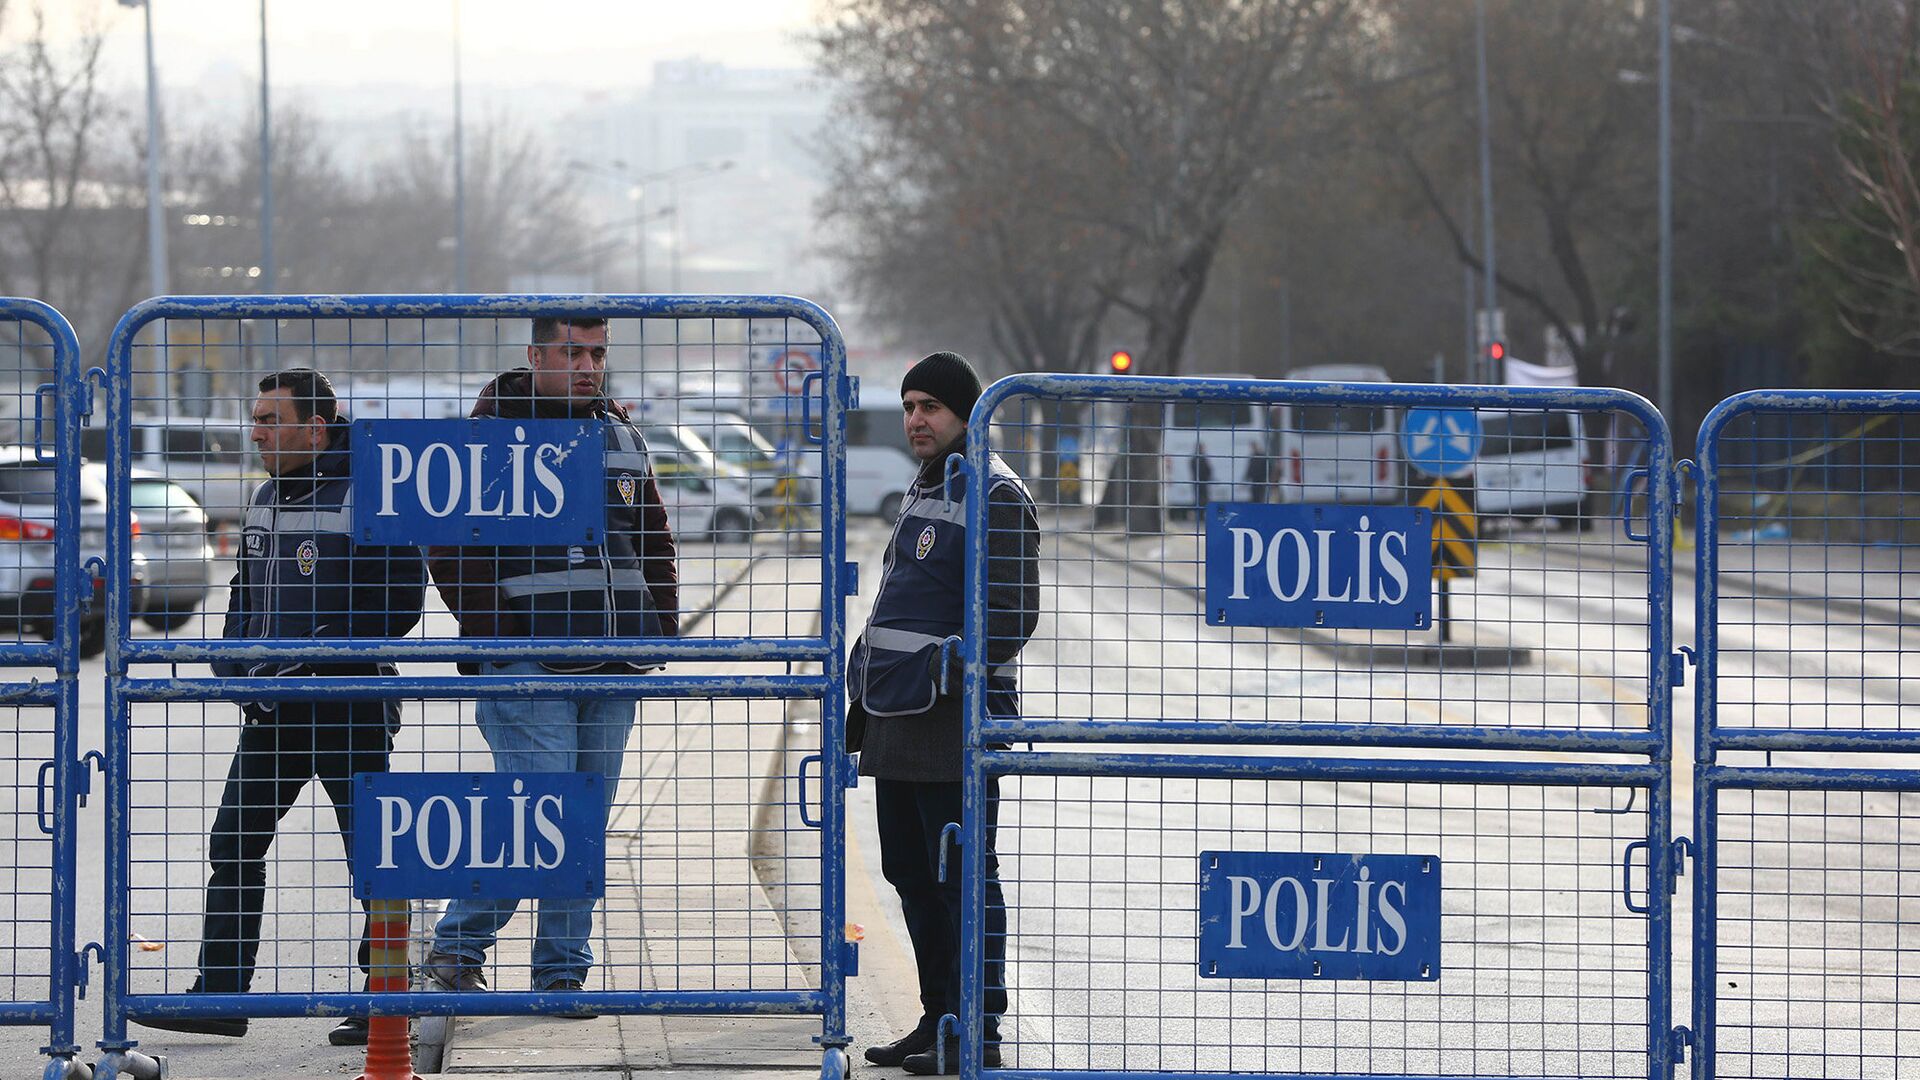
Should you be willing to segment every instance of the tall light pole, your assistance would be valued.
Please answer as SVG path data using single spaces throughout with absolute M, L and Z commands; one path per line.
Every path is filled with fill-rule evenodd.
M 161 187 L 160 166 L 161 145 L 160 140 L 158 94 L 151 0 L 118 0 L 123 6 L 144 8 L 147 93 L 147 152 L 146 156 L 147 208 L 150 284 L 151 294 L 157 296 L 167 294 L 168 261 L 164 201 Z
M 260 0 L 260 45 L 261 67 L 260 91 L 261 109 L 260 152 L 261 187 L 261 254 L 262 292 L 277 292 L 273 237 L 273 215 L 270 142 L 270 114 L 267 21 L 267 0 Z
M 1483 261 L 1482 303 L 1486 312 L 1485 326 L 1478 350 L 1483 372 L 1482 382 L 1496 382 L 1499 374 L 1493 371 L 1491 358 L 1487 356 L 1487 345 L 1499 335 L 1495 314 L 1498 308 L 1496 258 L 1493 207 L 1490 136 L 1490 120 L 1486 31 L 1486 0 L 1476 0 L 1477 90 L 1479 118 L 1479 144 Z
M 1672 231 L 1672 36 L 1671 0 L 1659 0 L 1658 141 L 1658 363 L 1657 406 L 1669 422 L 1673 422 L 1672 291 L 1673 238 Z
M 453 140 L 455 240 L 455 293 L 467 292 L 467 267 L 465 237 L 465 211 L 463 133 L 460 26 L 460 1 L 453 0 Z

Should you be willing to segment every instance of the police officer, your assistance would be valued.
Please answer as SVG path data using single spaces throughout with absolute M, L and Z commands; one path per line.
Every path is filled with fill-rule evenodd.
M 964 479 L 944 476 L 948 458 L 966 451 L 967 419 L 982 389 L 970 363 L 952 352 L 936 352 L 909 369 L 901 387 L 904 430 L 921 469 L 903 504 L 887 549 L 882 579 L 867 627 L 855 645 L 849 669 L 849 748 L 860 752 L 860 774 L 875 778 L 882 872 L 899 894 L 917 968 L 922 1015 L 915 1029 L 891 1043 L 866 1049 L 867 1061 L 921 1075 L 958 1072 L 958 1040 L 950 1037 L 942 1055 L 935 1045 L 940 1017 L 960 1013 L 960 874 L 939 881 L 940 839 L 945 825 L 962 819 L 961 772 L 962 724 L 958 654 L 942 654 L 941 642 L 963 631 L 966 532 Z M 1032 499 L 1021 479 L 996 455 L 988 474 L 988 712 L 1011 717 L 1019 707 L 1013 661 L 1038 622 L 1038 530 Z M 995 781 L 989 779 L 986 828 L 985 1065 L 999 1065 L 998 1022 L 1007 1005 L 1004 981 L 1005 910 L 994 851 Z
M 540 544 L 499 547 L 430 548 L 428 555 L 436 586 L 465 636 L 569 639 L 675 636 L 679 625 L 676 550 L 644 438 L 620 404 L 605 396 L 610 331 L 604 318 L 575 316 L 533 319 L 527 366 L 502 373 L 481 391 L 470 415 L 505 422 L 522 418 L 596 420 L 606 433 L 606 526 L 599 545 Z M 610 804 L 617 790 L 638 702 L 630 698 L 488 699 L 476 703 L 476 721 L 499 772 L 590 772 L 602 775 Z M 486 991 L 485 958 L 518 908 L 518 900 L 463 896 L 451 902 L 437 925 L 424 972 L 436 987 L 458 991 Z M 595 901 L 584 898 L 550 898 L 539 901 L 531 970 L 533 990 L 583 991 L 593 959 L 590 943 Z M 492 674 L 506 675 L 629 673 L 644 669 L 622 661 L 577 663 L 504 660 L 487 665 Z M 557 1015 L 585 1019 L 590 1013 L 574 1009 Z
M 349 430 L 327 377 L 312 369 L 288 369 L 261 379 L 250 432 L 269 478 L 258 488 L 247 508 L 237 571 L 232 580 L 223 631 L 227 639 L 403 636 L 421 619 L 425 573 L 417 548 L 361 545 L 353 538 Z M 316 776 L 329 797 L 349 860 L 353 849 L 352 776 L 359 772 L 385 772 L 401 711 L 398 701 L 313 701 L 244 704 L 242 728 L 208 843 L 210 867 L 197 976 L 188 993 L 239 993 L 248 990 L 254 973 L 265 890 L 265 859 L 281 819 Z M 317 665 L 269 661 L 213 665 L 220 676 L 397 675 L 395 666 L 371 661 Z M 239 1037 L 249 1028 L 246 1017 L 148 1018 L 138 1020 L 147 1027 Z M 333 1045 L 365 1044 L 366 1018 L 347 1017 L 329 1033 Z M 362 973 L 368 972 L 370 945 L 363 918 L 357 958 Z

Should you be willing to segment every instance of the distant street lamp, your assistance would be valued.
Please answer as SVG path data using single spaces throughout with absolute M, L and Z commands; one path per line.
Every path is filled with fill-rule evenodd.
M 167 251 L 164 202 L 161 189 L 158 91 L 154 49 L 152 3 L 148 0 L 118 0 L 123 7 L 143 7 L 145 26 L 145 50 L 147 74 L 147 205 L 150 287 L 153 296 L 165 295 L 168 291 L 167 278 L 168 258 Z
M 671 289 L 678 293 L 680 286 L 680 208 L 678 194 L 678 181 L 681 177 L 719 173 L 732 169 L 736 163 L 731 159 L 700 161 L 642 174 L 634 174 L 623 160 L 615 159 L 600 163 L 575 158 L 568 162 L 567 168 L 628 181 L 631 185 L 628 194 L 635 204 L 636 248 L 636 292 L 645 293 L 647 288 L 647 242 L 645 224 L 649 217 L 646 208 L 646 184 L 662 180 L 669 181 L 671 205 L 650 216 L 661 217 L 671 214 L 674 219 L 671 279 Z

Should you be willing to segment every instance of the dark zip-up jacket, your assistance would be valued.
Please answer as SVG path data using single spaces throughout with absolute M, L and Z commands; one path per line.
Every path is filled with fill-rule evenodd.
M 409 633 L 421 620 L 425 575 L 419 550 L 411 546 L 360 545 L 353 540 L 350 428 L 343 418 L 333 423 L 328 447 L 308 466 L 263 482 L 250 500 L 222 633 L 226 639 L 398 637 Z M 395 666 L 372 661 L 321 664 L 263 661 L 215 663 L 214 672 L 222 677 L 397 674 Z M 275 711 L 270 704 L 246 706 L 249 718 L 260 719 Z M 329 704 L 316 701 L 315 713 L 325 715 Z M 378 708 L 381 702 L 357 703 Z
M 519 547 L 435 547 L 428 549 L 428 565 L 441 596 L 459 622 L 463 637 L 532 637 L 575 640 L 620 637 L 675 636 L 678 630 L 676 553 L 668 518 L 652 471 L 644 439 L 619 405 L 602 398 L 576 410 L 567 398 L 535 398 L 530 369 L 520 368 L 501 374 L 482 390 L 470 414 L 475 418 L 528 419 L 598 418 L 606 427 L 606 525 L 601 545 L 534 545 Z M 549 670 L 577 673 L 634 671 L 634 664 L 611 663 L 545 664 Z

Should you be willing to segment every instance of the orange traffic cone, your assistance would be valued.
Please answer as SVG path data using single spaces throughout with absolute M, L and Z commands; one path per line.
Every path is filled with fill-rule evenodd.
M 409 906 L 406 900 L 374 900 L 369 903 L 369 935 L 372 942 L 369 987 L 372 992 L 405 992 L 409 987 L 408 933 L 409 925 Z M 413 1072 L 407 1016 L 376 1016 L 369 1019 L 365 1070 L 357 1080 L 422 1080 Z

